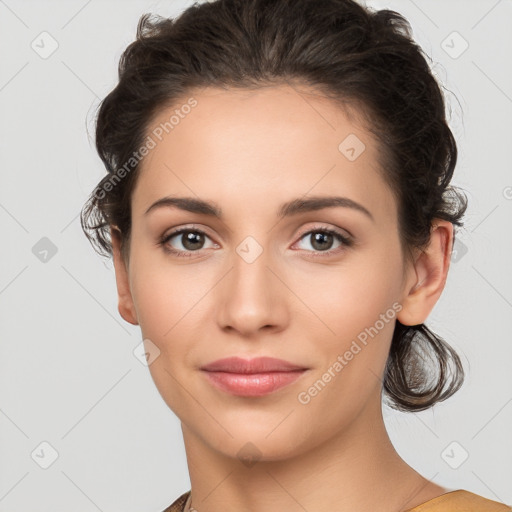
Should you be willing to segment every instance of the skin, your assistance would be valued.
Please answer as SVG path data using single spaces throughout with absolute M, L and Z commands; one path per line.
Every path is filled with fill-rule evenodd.
M 399 238 L 396 200 L 379 171 L 379 145 L 362 126 L 329 101 L 310 90 L 282 85 L 249 91 L 206 88 L 193 95 L 199 104 L 144 158 L 132 199 L 132 230 L 127 258 L 120 254 L 121 233 L 112 226 L 112 242 L 120 313 L 127 322 L 140 325 L 144 339 L 149 339 L 161 352 L 148 368 L 163 399 L 181 421 L 192 490 L 192 505 L 200 512 L 235 512 L 357 510 L 404 511 L 449 491 L 422 477 L 399 456 L 387 435 L 381 409 L 381 386 L 395 321 L 389 321 L 308 404 L 299 403 L 298 394 L 309 389 L 365 329 L 374 324 L 395 302 L 402 307 L 394 316 L 405 325 L 424 323 L 443 291 L 449 267 L 453 225 L 436 219 L 428 248 L 409 261 L 402 254 Z M 310 368 L 298 381 L 261 398 L 233 396 L 212 386 L 200 370 L 201 365 L 234 354 L 248 359 L 266 354 Z M 305 196 L 345 196 L 369 209 L 373 220 L 353 208 L 339 207 L 301 213 L 281 220 L 276 213 L 281 203 Z M 168 254 L 158 240 L 178 227 L 199 228 L 207 234 L 189 258 Z M 223 220 L 166 206 L 143 214 L 156 201 L 167 195 L 195 197 L 214 202 L 223 210 Z M 334 253 L 326 256 L 307 232 L 329 228 L 353 237 L 355 244 L 348 248 L 334 238 L 323 246 Z M 337 148 L 349 134 L 354 134 L 367 146 L 357 159 L 351 162 Z M 247 236 L 253 237 L 264 251 L 250 264 L 235 251 Z M 237 453 L 249 442 L 254 465 L 245 463 Z M 176 235 L 166 245 L 185 252 L 184 236 Z M 168 120 L 175 107 L 160 111 L 152 127 Z

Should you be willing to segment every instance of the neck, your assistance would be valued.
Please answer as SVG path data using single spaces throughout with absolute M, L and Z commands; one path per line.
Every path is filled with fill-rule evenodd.
M 182 422 L 183 433 L 191 484 L 191 504 L 199 512 L 232 512 L 243 510 L 250 512 L 297 511 L 319 512 L 335 508 L 340 511 L 371 510 L 394 512 L 405 511 L 443 493 L 444 489 L 428 481 L 401 459 L 391 443 L 384 425 L 380 399 L 368 405 L 344 432 L 337 432 L 325 442 L 295 456 L 277 460 L 266 460 L 262 457 L 253 464 L 243 463 L 237 458 L 230 457 L 208 445 Z

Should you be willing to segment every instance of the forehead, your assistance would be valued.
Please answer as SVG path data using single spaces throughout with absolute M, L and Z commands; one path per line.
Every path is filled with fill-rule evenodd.
M 378 143 L 372 135 L 364 129 L 356 110 L 347 112 L 327 98 L 310 89 L 281 85 L 252 90 L 207 88 L 195 91 L 159 111 L 148 126 L 147 135 L 153 140 L 154 146 L 141 162 L 139 178 L 133 196 L 133 212 L 142 212 L 153 202 L 168 194 L 195 196 L 226 204 L 225 210 L 238 213 L 274 203 L 275 208 L 284 201 L 301 196 L 339 193 L 363 204 L 371 203 L 376 215 L 393 213 L 389 207 L 393 198 L 381 175 Z

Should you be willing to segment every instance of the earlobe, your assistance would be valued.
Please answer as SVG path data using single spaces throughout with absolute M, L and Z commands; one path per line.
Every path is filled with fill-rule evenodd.
M 429 245 L 416 258 L 411 274 L 411 278 L 407 280 L 403 292 L 402 309 L 396 317 L 404 325 L 417 325 L 425 322 L 440 296 L 446 283 L 450 262 L 453 239 L 453 223 L 436 219 L 432 226 Z
M 118 294 L 118 311 L 124 320 L 134 325 L 138 325 L 137 315 L 131 293 L 128 274 L 128 270 L 125 262 L 121 254 L 121 233 L 117 227 L 111 227 L 111 237 L 113 257 L 117 290 Z

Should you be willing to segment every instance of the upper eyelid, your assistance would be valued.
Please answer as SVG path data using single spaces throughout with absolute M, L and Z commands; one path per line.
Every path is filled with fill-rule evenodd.
M 343 228 L 330 226 L 326 225 L 322 226 L 323 225 L 317 225 L 304 229 L 306 230 L 300 232 L 298 236 L 301 237 L 311 232 L 320 231 L 333 231 L 343 237 L 352 239 L 353 235 L 347 230 Z
M 174 228 L 172 228 L 169 232 L 165 232 L 162 236 L 161 238 L 163 239 L 167 239 L 176 235 L 181 234 L 185 231 L 192 231 L 192 232 L 196 231 L 201 232 L 208 236 L 211 238 L 213 237 L 209 234 L 207 229 L 193 225 L 192 226 L 186 225 L 182 226 L 181 226 Z

